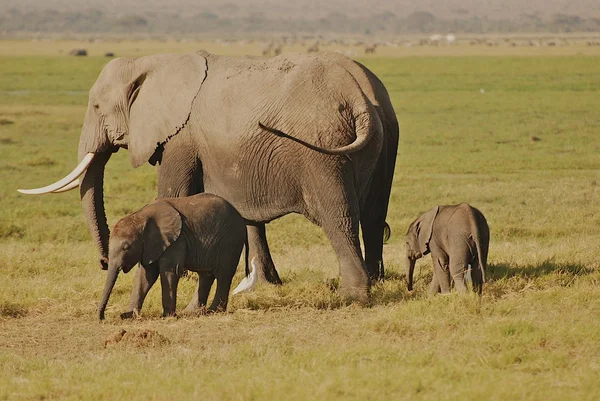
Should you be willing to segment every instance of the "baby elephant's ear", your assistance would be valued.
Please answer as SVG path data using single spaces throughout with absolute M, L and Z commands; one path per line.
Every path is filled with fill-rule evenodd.
M 178 211 L 169 204 L 165 202 L 156 202 L 145 207 L 140 213 L 146 220 L 143 238 L 142 265 L 147 266 L 157 261 L 166 249 L 179 238 L 182 228 L 182 218 Z
M 433 225 L 436 217 L 439 211 L 439 206 L 437 206 L 422 215 L 417 221 L 418 240 L 420 251 L 422 255 L 427 255 L 430 251 L 429 247 L 429 243 L 431 239 L 433 230 Z

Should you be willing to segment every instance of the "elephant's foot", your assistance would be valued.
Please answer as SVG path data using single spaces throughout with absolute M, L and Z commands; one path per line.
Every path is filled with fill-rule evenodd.
M 266 261 L 262 258 L 257 256 L 254 263 L 258 269 L 258 282 L 266 282 L 277 285 L 281 285 L 283 284 L 273 263 L 270 259 Z
M 135 318 L 136 319 L 140 317 L 141 315 L 139 311 L 140 310 L 135 309 L 134 310 L 128 311 L 121 314 L 120 317 L 122 320 L 133 319 Z
M 248 233 L 249 261 L 254 259 L 254 263 L 258 268 L 258 282 L 267 282 L 278 285 L 282 285 L 282 282 L 272 260 L 266 237 L 265 224 L 259 224 L 257 225 L 251 225 L 247 226 Z
M 345 287 L 342 285 L 338 290 L 338 294 L 343 298 L 346 303 L 356 303 L 362 306 L 370 306 L 370 290 L 366 287 Z
M 169 318 L 178 318 L 178 316 L 176 312 L 174 311 L 168 311 L 170 312 L 163 311 L 162 318 L 168 319 Z
M 205 315 L 207 314 L 207 310 L 205 306 L 193 305 L 189 304 L 181 313 L 181 316 L 186 317 L 193 317 Z
M 367 272 L 368 272 L 371 282 L 384 282 L 384 274 L 385 276 L 383 261 L 379 260 L 377 261 L 366 261 Z

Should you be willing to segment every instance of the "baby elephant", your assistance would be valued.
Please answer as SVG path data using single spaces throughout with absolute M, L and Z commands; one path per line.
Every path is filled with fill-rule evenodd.
M 140 275 L 141 280 L 131 297 L 137 301 L 134 311 L 139 312 L 147 293 L 160 275 L 162 290 L 163 316 L 175 315 L 178 280 L 184 269 L 199 272 L 199 281 L 196 306 L 205 306 L 212 284 L 216 277 L 217 283 L 216 295 L 209 309 L 213 311 L 226 309 L 231 282 L 236 270 L 242 249 L 246 241 L 246 222 L 232 205 L 222 198 L 215 195 L 205 193 L 188 197 L 159 199 L 115 223 L 109 244 L 109 266 L 107 279 L 98 311 L 99 320 L 103 320 L 106 306 L 120 269 L 127 274 L 138 262 L 145 272 Z
M 466 292 L 465 275 L 470 268 L 474 291 L 481 295 L 486 270 L 490 235 L 487 221 L 480 211 L 466 203 L 455 205 L 437 206 L 422 215 L 411 224 L 406 235 L 407 254 L 406 255 L 408 290 L 412 292 L 413 284 L 413 275 L 416 260 L 431 252 L 434 268 L 433 277 L 429 291 L 431 295 L 450 292 L 450 279 L 452 279 L 458 292 L 462 293 Z

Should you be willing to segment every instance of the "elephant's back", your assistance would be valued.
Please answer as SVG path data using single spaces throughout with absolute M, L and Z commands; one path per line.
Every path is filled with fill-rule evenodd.
M 245 221 L 233 205 L 223 198 L 217 195 L 208 193 L 200 193 L 192 196 L 166 199 L 174 207 L 179 211 L 188 226 L 194 227 L 198 230 L 211 230 L 216 231 L 229 229 L 230 230 L 245 231 Z

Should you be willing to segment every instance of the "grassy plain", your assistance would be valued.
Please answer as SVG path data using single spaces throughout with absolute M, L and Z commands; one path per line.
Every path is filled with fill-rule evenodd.
M 95 310 L 106 274 L 96 268 L 97 253 L 87 233 L 76 193 L 25 198 L 16 188 L 41 186 L 65 175 L 75 164 L 79 133 L 90 87 L 107 59 L 100 57 L 70 58 L 58 52 L 76 46 L 62 42 L 39 44 L 0 41 L 0 367 L 0 399 L 178 399 L 201 398 L 210 400 L 381 399 L 447 400 L 461 399 L 592 400 L 600 399 L 600 252 L 600 139 L 600 56 L 563 54 L 561 48 L 532 56 L 471 54 L 443 57 L 364 58 L 364 62 L 385 82 L 401 123 L 401 141 L 389 216 L 393 234 L 385 249 L 387 280 L 373 287 L 373 307 L 344 306 L 324 282 L 337 274 L 336 260 L 322 232 L 299 216 L 287 216 L 267 226 L 274 259 L 285 283 L 283 287 L 262 286 L 254 293 L 232 297 L 228 313 L 189 319 L 160 319 L 159 289 L 152 290 L 141 319 L 124 323 L 116 317 L 126 306 L 133 275 L 122 275 L 113 294 L 104 324 L 97 323 Z M 450 296 L 427 299 L 426 288 L 432 272 L 429 258 L 419 261 L 416 290 L 408 294 L 401 264 L 405 228 L 415 216 L 435 205 L 463 201 L 476 205 L 486 215 L 492 231 L 488 278 L 482 298 Z M 106 176 L 106 204 L 110 224 L 154 198 L 155 173 L 149 165 L 132 170 L 125 152 L 119 152 L 108 165 Z M 186 50 L 195 44 L 168 47 L 168 43 L 122 42 L 119 55 Z M 196 283 L 183 280 L 179 300 L 183 308 Z M 104 341 L 123 328 L 132 335 L 104 348 Z M 154 330 L 159 337 L 143 338 L 143 330 Z M 231 48 L 206 49 L 229 54 Z

